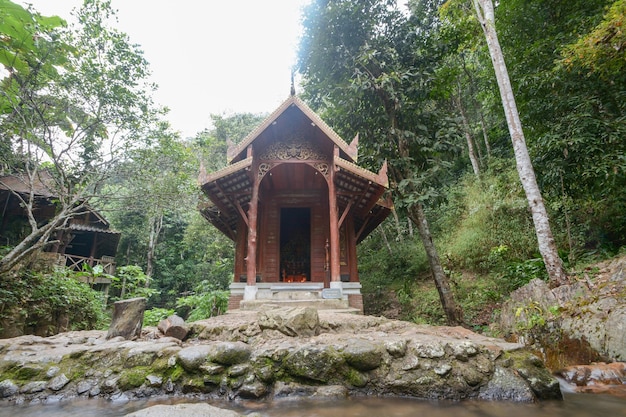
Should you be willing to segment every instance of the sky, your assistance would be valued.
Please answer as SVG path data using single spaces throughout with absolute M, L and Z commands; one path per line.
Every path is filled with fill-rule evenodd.
M 112 0 L 112 7 L 117 10 L 118 22 L 115 27 L 129 35 L 131 43 L 139 44 L 150 64 L 152 80 L 160 86 L 154 97 L 156 102 L 171 109 L 167 119 L 183 137 L 189 137 L 202 130 L 211 127 L 210 114 L 227 115 L 238 113 L 271 113 L 289 96 L 292 68 L 296 62 L 296 53 L 301 31 L 301 8 L 311 0 Z M 71 21 L 70 11 L 81 4 L 83 0 L 24 0 L 44 15 L 56 15 Z

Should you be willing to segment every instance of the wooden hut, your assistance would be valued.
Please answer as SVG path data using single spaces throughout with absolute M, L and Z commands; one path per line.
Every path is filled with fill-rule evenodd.
M 115 274 L 115 255 L 122 234 L 110 228 L 109 222 L 97 211 L 85 205 L 84 210 L 70 218 L 65 226 L 59 229 L 54 238 L 57 243 L 47 246 L 41 258 L 46 258 L 45 254 L 59 254 L 58 263 L 63 264 L 75 271 L 81 271 L 85 264 L 92 266 L 101 265 L 106 274 Z M 44 224 L 54 217 L 58 207 L 53 179 L 47 171 L 40 171 L 32 181 L 25 176 L 10 175 L 0 176 L 0 238 L 5 244 L 12 245 L 17 244 L 30 230 L 26 209 L 24 208 L 18 195 L 27 201 L 32 191 L 33 197 L 33 214 L 38 224 Z M 99 278 L 95 283 L 109 285 L 110 278 Z
M 362 299 L 358 274 L 356 245 L 378 226 L 390 212 L 392 204 L 386 193 L 388 182 L 385 163 L 377 174 L 356 165 L 358 136 L 349 144 L 341 138 L 299 98 L 292 95 L 240 143 L 228 149 L 228 166 L 212 174 L 200 173 L 201 188 L 210 200 L 200 208 L 203 216 L 235 242 L 235 263 L 229 309 L 275 300 L 294 301 L 315 299 L 339 302 L 362 311 Z

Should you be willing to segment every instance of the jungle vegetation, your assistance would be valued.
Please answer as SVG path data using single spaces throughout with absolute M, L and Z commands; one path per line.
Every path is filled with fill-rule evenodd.
M 538 277 L 559 285 L 564 280 L 546 268 L 532 205 L 516 153 L 516 144 L 486 39 L 487 27 L 497 33 L 530 163 L 550 227 L 551 237 L 564 273 L 571 276 L 587 263 L 619 254 L 626 242 L 626 36 L 623 32 L 626 0 L 546 1 L 501 0 L 489 16 L 491 0 L 410 0 L 405 8 L 393 0 L 313 0 L 304 11 L 298 70 L 302 76 L 301 97 L 344 138 L 360 134 L 360 163 L 375 170 L 387 159 L 396 212 L 359 247 L 360 275 L 366 297 L 366 312 L 431 324 L 460 323 L 479 329 L 487 328 L 499 303 L 513 290 Z M 69 25 L 58 17 L 47 17 L 8 0 L 0 0 L 0 172 L 34 178 L 45 169 L 56 180 L 57 214 L 48 224 L 38 224 L 31 215 L 23 234 L 0 247 L 0 318 L 19 316 L 34 324 L 41 316 L 71 315 L 76 328 L 103 327 L 108 317 L 99 293 L 74 282 L 72 272 L 60 270 L 45 276 L 29 267 L 31 256 L 52 243 L 56 232 L 88 204 L 102 213 L 122 235 L 117 256 L 118 271 L 108 301 L 139 295 L 148 296 L 151 312 L 146 316 L 151 323 L 174 311 L 192 320 L 223 312 L 233 264 L 233 244 L 205 221 L 196 209 L 201 197 L 196 180 L 201 167 L 210 172 L 226 165 L 227 142 L 240 142 L 265 116 L 253 114 L 212 115 L 213 127 L 184 139 L 168 125 L 166 112 L 151 101 L 155 86 L 147 82 L 150 68 L 139 47 L 111 24 L 111 4 L 102 0 L 88 0 L 77 13 L 77 24 Z M 33 214 L 32 200 L 25 198 L 22 205 Z M 96 268 L 82 274 L 101 274 Z

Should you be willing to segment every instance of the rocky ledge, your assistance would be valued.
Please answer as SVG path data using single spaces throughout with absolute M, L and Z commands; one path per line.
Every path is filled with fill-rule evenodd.
M 168 337 L 159 338 L 155 329 L 145 329 L 138 340 L 128 341 L 119 337 L 107 340 L 105 331 L 69 332 L 50 337 L 24 336 L 0 341 L 0 398 L 3 402 L 20 403 L 82 397 L 126 398 L 131 399 L 162 395 L 231 399 L 255 399 L 291 396 L 316 396 L 339 397 L 351 395 L 406 396 L 427 399 L 477 399 L 527 402 L 562 398 L 559 384 L 540 360 L 521 345 L 483 336 L 459 327 L 432 327 L 375 317 L 319 311 L 309 308 L 286 308 L 254 312 L 239 312 L 190 324 L 190 337 L 184 342 Z

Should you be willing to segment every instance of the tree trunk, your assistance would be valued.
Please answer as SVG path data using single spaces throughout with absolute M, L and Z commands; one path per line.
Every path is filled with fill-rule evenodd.
M 380 232 L 384 242 L 389 254 L 392 255 L 392 249 L 390 245 L 383 227 L 379 227 L 378 229 Z
M 411 219 L 416 225 L 421 239 L 425 249 L 431 270 L 447 320 L 448 325 L 455 326 L 463 324 L 463 313 L 461 308 L 457 304 L 451 291 L 448 278 L 444 271 L 430 232 L 427 220 L 423 211 L 423 207 L 419 202 L 409 208 L 409 215 Z
M 394 217 L 394 221 L 395 223 L 399 241 L 403 242 L 404 241 L 403 237 L 403 233 L 402 228 L 400 223 L 398 214 L 396 210 L 392 210 L 392 213 Z
M 158 237 L 163 224 L 163 215 L 162 213 L 152 219 L 151 223 L 151 227 L 149 237 L 147 257 L 146 271 L 146 275 L 148 279 L 145 284 L 146 288 L 149 287 L 150 282 L 150 278 L 152 277 L 154 269 L 155 254 L 156 246 L 158 241 Z
M 487 154 L 487 159 L 490 159 L 491 153 L 491 149 L 485 123 L 484 119 L 484 115 L 481 109 L 479 109 L 480 119 L 481 128 L 483 135 L 483 137 Z
M 163 320 L 158 323 L 157 328 L 164 336 L 169 337 L 173 337 L 182 341 L 188 336 L 189 330 L 185 322 L 182 318 L 175 314 Z
M 106 338 L 107 340 L 121 335 L 125 340 L 133 340 L 140 337 L 147 300 L 142 297 L 118 301 L 114 303 L 112 320 Z
M 467 142 L 469 158 L 475 175 L 478 178 L 480 178 L 480 169 L 478 159 L 476 156 L 474 146 L 474 141 L 471 132 L 469 122 L 466 115 L 460 95 L 461 94 L 460 85 L 459 88 L 458 94 L 455 98 L 456 104 L 458 108 L 461 115 L 466 141 Z
M 524 135 L 508 73 L 498 39 L 495 27 L 495 18 L 492 0 L 473 0 L 478 19 L 484 31 L 497 80 L 514 151 L 518 173 L 530 207 L 535 228 L 539 249 L 541 254 L 552 285 L 557 286 L 567 283 L 568 279 L 564 271 L 551 230 L 548 216 L 536 179 L 532 164 L 525 141 Z

